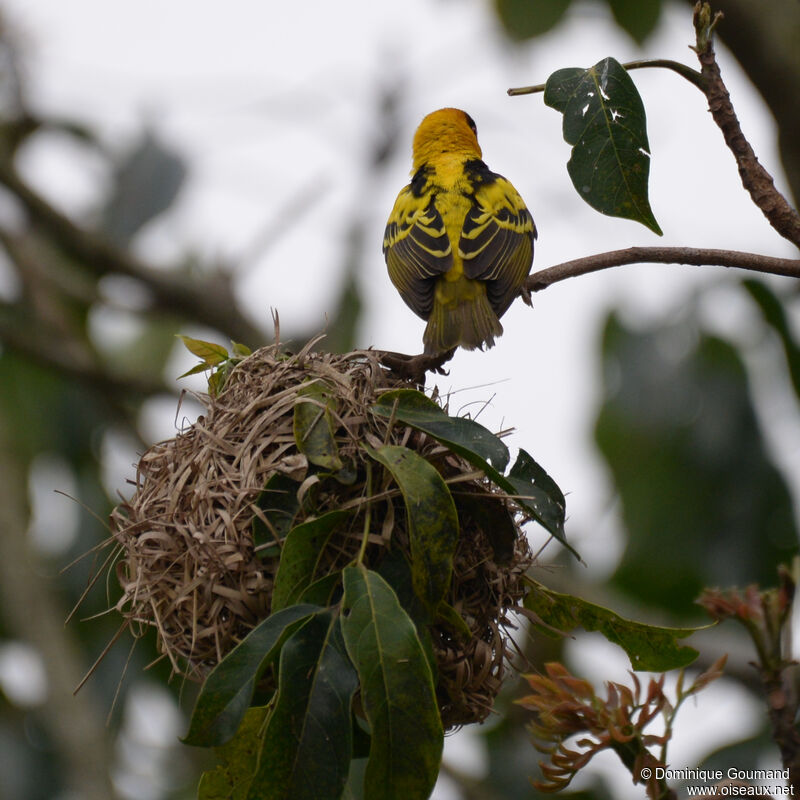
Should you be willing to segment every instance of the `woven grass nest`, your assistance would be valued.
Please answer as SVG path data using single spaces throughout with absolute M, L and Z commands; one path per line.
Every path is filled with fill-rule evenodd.
M 524 591 L 522 577 L 533 559 L 520 525 L 523 516 L 514 503 L 465 460 L 423 432 L 369 411 L 379 396 L 387 390 L 416 387 L 383 367 L 376 351 L 356 351 L 341 355 L 313 352 L 308 348 L 291 356 L 275 345 L 260 349 L 234 366 L 218 396 L 200 395 L 206 413 L 172 439 L 152 446 L 139 460 L 132 497 L 111 512 L 112 533 L 123 551 L 115 569 L 124 593 L 117 606 L 136 634 L 154 626 L 160 651 L 170 659 L 174 672 L 199 681 L 254 627 L 270 614 L 272 591 L 286 529 L 336 508 L 353 508 L 348 523 L 337 528 L 324 545 L 317 564 L 317 577 L 339 571 L 358 555 L 367 523 L 369 533 L 365 559 L 373 570 L 400 554 L 411 558 L 406 515 L 402 497 L 388 470 L 366 456 L 362 443 L 402 444 L 432 463 L 450 486 L 457 507 L 460 531 L 448 601 L 471 631 L 468 640 L 443 623 L 429 627 L 438 669 L 437 697 L 445 729 L 485 719 L 508 667 L 510 611 L 519 607 Z M 311 463 L 298 446 L 294 425 L 295 409 L 311 384 L 322 385 L 335 402 L 333 434 L 348 477 L 335 476 Z M 275 526 L 275 517 L 264 512 L 269 481 L 294 496 L 287 526 Z M 512 546 L 500 557 L 493 546 L 498 508 L 512 531 Z M 476 498 L 492 506 L 494 517 L 475 512 Z

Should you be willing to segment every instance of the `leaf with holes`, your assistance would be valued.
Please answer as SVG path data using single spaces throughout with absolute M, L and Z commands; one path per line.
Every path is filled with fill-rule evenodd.
M 636 87 L 625 68 L 613 58 L 606 58 L 588 69 L 572 68 L 558 70 L 548 78 L 543 101 L 563 114 L 563 137 L 573 148 L 567 167 L 574 186 L 583 199 L 601 213 L 634 220 L 643 224 L 658 234 L 663 234 L 650 207 L 648 195 L 650 156 L 644 107 Z

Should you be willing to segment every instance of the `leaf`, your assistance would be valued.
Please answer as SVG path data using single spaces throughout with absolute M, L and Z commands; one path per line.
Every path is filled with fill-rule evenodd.
M 690 619 L 701 615 L 696 599 L 704 587 L 773 583 L 778 564 L 787 563 L 797 551 L 798 530 L 790 485 L 776 465 L 754 408 L 747 367 L 737 346 L 697 329 L 698 322 L 688 313 L 674 323 L 654 323 L 648 328 L 627 328 L 615 314 L 608 319 L 603 335 L 604 402 L 597 416 L 595 436 L 619 496 L 621 514 L 627 533 L 624 551 L 610 583 L 635 601 Z
M 766 322 L 778 335 L 782 344 L 793 388 L 796 396 L 800 399 L 800 347 L 793 336 L 786 310 L 779 297 L 762 281 L 751 279 L 744 279 L 741 284 L 759 308 Z
M 531 579 L 527 580 L 532 589 L 525 597 L 524 607 L 538 615 L 547 625 L 566 633 L 579 626 L 588 631 L 599 631 L 609 641 L 622 647 L 627 654 L 634 670 L 662 672 L 686 666 L 695 660 L 699 652 L 688 646 L 679 646 L 677 641 L 703 628 L 671 628 L 648 625 L 623 618 L 610 610 L 573 596 L 556 592 Z M 540 628 L 547 634 L 547 628 Z
M 470 456 L 478 458 L 482 462 L 489 461 L 497 470 L 504 471 L 509 461 L 508 449 L 501 439 L 473 420 L 449 416 L 440 406 L 420 392 L 413 389 L 399 389 L 387 392 L 381 395 L 371 409 L 375 413 L 388 418 L 393 418 L 410 426 L 427 433 L 472 463 Z
M 601 213 L 636 220 L 661 236 L 661 230 L 653 215 L 648 198 L 648 185 L 650 158 L 644 106 L 632 80 L 621 64 L 612 58 L 606 58 L 589 69 L 569 68 L 556 71 L 547 80 L 543 101 L 563 114 L 563 137 L 573 148 L 568 165 L 568 172 L 576 189 L 583 199 Z
M 297 496 L 297 492 L 301 484 L 281 472 L 275 472 L 270 477 L 256 501 L 256 505 L 261 510 L 253 518 L 252 527 L 254 543 L 256 547 L 277 542 L 284 538 L 290 529 L 300 505 Z
M 659 20 L 661 11 L 661 0 L 609 0 L 609 5 L 617 24 L 631 36 L 637 44 L 642 44 L 655 29 Z
M 103 233 L 120 248 L 127 248 L 134 236 L 149 222 L 171 207 L 185 181 L 187 166 L 183 157 L 164 143 L 150 130 L 145 130 L 133 148 L 115 167 L 112 175 L 111 192 L 101 212 L 101 225 Z
M 299 392 L 294 411 L 294 435 L 298 450 L 306 456 L 310 462 L 327 470 L 340 470 L 344 466 L 339 457 L 335 437 L 335 429 L 333 415 L 336 409 L 336 402 L 330 391 L 319 381 L 306 382 Z
M 278 691 L 265 733 L 259 769 L 250 786 L 248 797 L 254 800 L 338 800 L 344 790 L 352 753 L 352 722 L 351 701 L 358 684 L 358 677 L 346 654 L 337 616 L 329 609 L 314 615 L 288 638 L 281 650 Z
M 266 668 L 277 655 L 285 639 L 294 629 L 295 625 L 318 611 L 319 607 L 305 604 L 294 606 L 273 614 L 251 631 L 209 674 L 202 687 L 191 718 L 189 731 L 182 741 L 186 744 L 205 747 L 223 744 L 234 735 L 251 701 L 258 680 Z
M 211 342 L 204 341 L 179 334 L 177 334 L 187 349 L 193 354 L 202 360 L 207 367 L 212 367 L 217 365 L 228 359 L 229 355 L 227 350 L 224 346 Z
M 496 11 L 508 36 L 512 39 L 520 41 L 544 34 L 554 28 L 563 17 L 572 0 L 495 0 Z
M 320 554 L 328 538 L 338 525 L 350 516 L 350 512 L 342 510 L 332 510 L 312 520 L 297 525 L 288 534 L 282 549 L 279 564 L 274 583 L 271 608 L 273 613 L 299 601 L 302 594 L 313 582 Z
M 425 432 L 444 444 L 482 472 L 500 488 L 516 498 L 516 502 L 577 557 L 577 551 L 567 543 L 564 529 L 565 509 L 553 501 L 547 492 L 527 480 L 523 480 L 518 472 L 513 479 L 507 478 L 486 459 L 493 459 L 504 468 L 508 461 L 508 450 L 500 439 L 474 421 L 449 417 L 434 403 L 416 390 L 394 390 L 381 396 L 372 409 L 378 415 L 391 417 L 393 410 L 395 419 Z M 467 427 L 452 423 L 470 423 Z
M 528 452 L 520 448 L 517 458 L 508 475 L 509 479 L 526 481 L 533 484 L 544 491 L 556 505 L 565 510 L 566 502 L 564 495 L 560 488 L 544 469 L 539 465 Z
M 252 354 L 252 349 L 246 345 L 238 342 L 232 341 L 232 351 L 234 355 L 243 358 L 248 356 Z
M 330 573 L 308 585 L 303 591 L 299 602 L 304 603 L 308 603 L 321 606 L 327 606 L 332 604 L 337 587 L 341 582 L 341 571 Z
M 507 563 L 512 557 L 517 536 L 517 529 L 504 499 L 492 493 L 463 484 L 453 491 L 459 518 L 459 526 L 463 530 L 467 521 L 463 518 L 466 516 L 486 534 L 490 542 L 496 563 Z
M 430 796 L 437 778 L 443 745 L 443 733 L 431 671 L 413 623 L 400 605 L 394 592 L 378 574 L 361 565 L 346 567 L 343 573 L 345 593 L 342 629 L 348 653 L 358 672 L 361 689 L 361 700 L 371 731 L 371 744 L 364 782 L 364 800 L 424 800 Z
M 256 707 L 248 709 L 241 724 L 234 737 L 228 743 L 214 749 L 219 763 L 215 769 L 204 772 L 201 777 L 198 789 L 198 800 L 245 800 L 252 780 L 256 772 L 263 741 L 264 724 L 267 714 L 266 707 Z
M 520 449 L 516 460 L 508 475 L 508 480 L 519 494 L 533 493 L 531 502 L 536 504 L 540 514 L 547 522 L 548 531 L 552 528 L 563 530 L 566 513 L 566 501 L 563 493 L 555 482 L 541 466 L 525 450 Z
M 434 620 L 438 608 L 449 587 L 452 574 L 453 557 L 459 534 L 457 512 L 448 488 L 438 471 L 426 460 L 410 449 L 395 445 L 385 445 L 374 449 L 365 445 L 368 454 L 389 469 L 402 492 L 406 508 L 411 554 L 412 583 L 416 595 L 422 603 L 429 619 Z
M 458 635 L 466 641 L 470 640 L 472 636 L 472 632 L 463 618 L 454 607 L 444 602 L 440 605 L 437 620 L 437 624 L 444 624 L 448 626 Z

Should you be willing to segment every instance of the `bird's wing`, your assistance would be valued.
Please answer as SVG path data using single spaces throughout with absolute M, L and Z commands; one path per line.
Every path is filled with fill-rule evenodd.
M 459 243 L 459 253 L 463 260 L 464 273 L 467 277 L 487 281 L 487 297 L 499 318 L 507 309 L 520 290 L 530 270 L 533 257 L 533 241 L 536 236 L 536 229 L 531 215 L 519 194 L 507 179 L 489 171 L 481 161 L 479 167 L 472 167 L 471 181 L 474 189 L 474 202 L 465 219 Z
M 383 244 L 383 250 L 391 280 L 409 307 L 423 319 L 428 319 L 433 305 L 435 278 L 448 270 L 452 265 L 453 258 L 452 249 L 441 215 L 434 205 L 435 189 L 423 176 L 418 175 L 399 194 L 386 226 Z

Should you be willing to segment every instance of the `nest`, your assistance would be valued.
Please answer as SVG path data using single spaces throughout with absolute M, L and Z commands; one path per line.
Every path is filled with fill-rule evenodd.
M 422 432 L 369 412 L 370 407 L 385 390 L 416 387 L 383 367 L 375 351 L 358 351 L 340 355 L 305 351 L 289 356 L 275 344 L 254 353 L 234 367 L 218 397 L 200 396 L 207 412 L 174 438 L 151 447 L 138 462 L 134 495 L 111 512 L 112 533 L 122 549 L 116 572 L 124 593 L 117 606 L 136 634 L 155 627 L 159 650 L 169 658 L 175 672 L 199 681 L 268 614 L 282 542 L 289 527 L 338 507 L 356 508 L 348 524 L 336 529 L 321 553 L 316 575 L 321 577 L 341 569 L 359 554 L 366 521 L 370 520 L 366 562 L 375 570 L 399 552 L 409 557 L 405 507 L 389 472 L 368 458 L 360 442 L 401 444 L 416 451 L 434 465 L 449 484 L 459 512 L 460 533 L 448 601 L 469 627 L 469 640 L 442 622 L 429 628 L 438 665 L 437 695 L 445 728 L 483 720 L 490 711 L 507 667 L 511 609 L 518 607 L 525 589 L 521 577 L 533 561 L 515 504 L 461 458 Z M 348 481 L 313 466 L 298 448 L 293 427 L 295 406 L 309 379 L 320 383 L 335 401 L 335 442 L 350 475 Z M 288 526 L 278 527 L 264 512 L 265 487 L 278 480 L 298 499 Z M 506 524 L 513 527 L 513 547 L 499 559 L 485 514 L 475 512 L 476 497 L 502 511 Z

